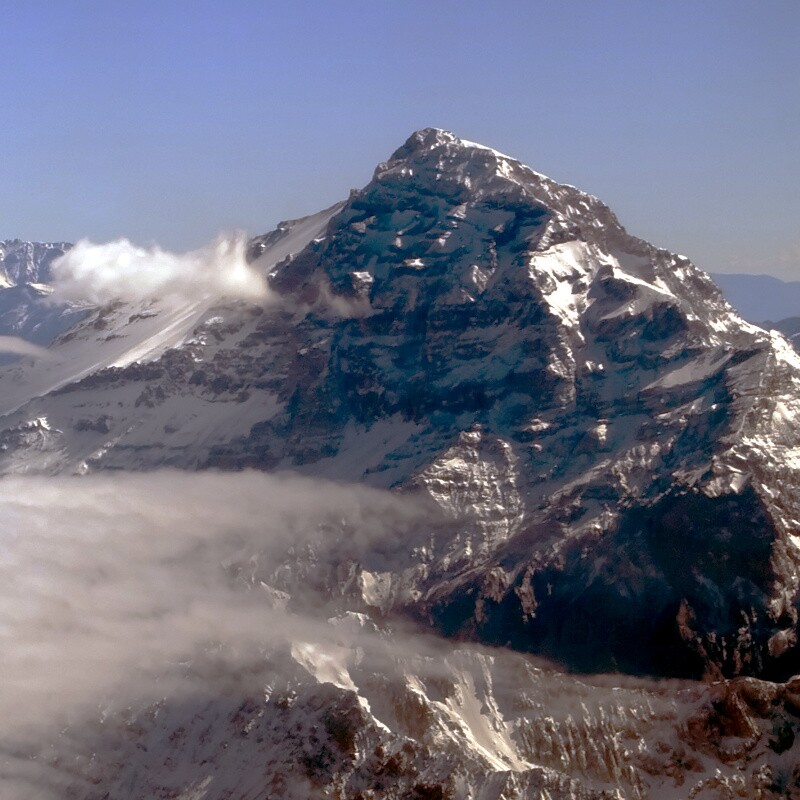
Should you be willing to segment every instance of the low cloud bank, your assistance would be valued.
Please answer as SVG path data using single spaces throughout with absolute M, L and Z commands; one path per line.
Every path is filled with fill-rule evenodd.
M 8 478 L 0 481 L 0 653 L 3 679 L 0 689 L 0 740 L 38 723 L 51 726 L 117 698 L 124 699 L 151 692 L 154 676 L 165 681 L 172 666 L 189 660 L 213 643 L 229 659 L 250 658 L 271 643 L 315 635 L 310 620 L 287 614 L 275 600 L 276 592 L 261 581 L 289 552 L 313 543 L 322 554 L 327 540 L 346 531 L 347 547 L 359 550 L 405 526 L 418 524 L 421 510 L 395 495 L 359 487 L 346 487 L 304 479 L 272 477 L 257 473 L 160 473 L 79 478 Z
M 148 768 L 154 769 L 153 785 L 166 775 L 185 787 L 187 798 L 207 772 L 174 773 L 166 764 L 162 736 L 188 730 L 191 742 L 203 744 L 200 729 L 215 722 L 227 726 L 248 698 L 293 688 L 292 680 L 355 682 L 383 712 L 394 715 L 410 674 L 427 683 L 430 696 L 468 697 L 467 712 L 487 688 L 497 697 L 517 698 L 522 684 L 569 722 L 612 694 L 587 694 L 586 683 L 530 670 L 529 660 L 452 645 L 395 625 L 389 638 L 362 616 L 339 613 L 330 621 L 330 607 L 318 599 L 298 611 L 281 591 L 294 582 L 301 599 L 314 597 L 313 582 L 328 572 L 338 575 L 339 589 L 352 577 L 350 558 L 397 568 L 418 541 L 431 539 L 432 509 L 418 498 L 286 475 L 162 472 L 76 477 L 15 477 L 0 479 L 0 795 L 5 800 L 75 797 L 131 796 Z M 311 692 L 297 702 L 318 711 L 318 697 Z M 227 769 L 239 771 L 243 765 L 232 746 Z M 317 796 L 301 781 L 294 797 Z M 262 762 L 244 763 L 261 774 Z M 151 725 L 150 738 L 136 738 Z M 339 610 L 348 603 L 339 595 Z
M 54 301 L 69 301 L 102 304 L 115 300 L 134 301 L 169 298 L 185 301 L 207 299 L 224 299 L 263 300 L 268 294 L 264 278 L 248 264 L 245 256 L 247 240 L 243 232 L 231 235 L 222 235 L 206 247 L 181 254 L 169 252 L 157 246 L 146 248 L 136 246 L 125 238 L 104 244 L 96 244 L 84 238 L 52 264 L 53 296 Z

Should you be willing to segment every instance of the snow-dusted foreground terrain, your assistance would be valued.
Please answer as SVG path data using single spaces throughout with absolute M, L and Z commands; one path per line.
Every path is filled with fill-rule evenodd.
M 598 199 L 556 182 L 495 151 L 430 128 L 416 133 L 347 201 L 244 244 L 240 239 L 185 256 L 114 246 L 3 244 L 5 288 L 0 288 L 0 334 L 47 346 L 47 355 L 8 338 L 0 377 L 0 584 L 2 797 L 157 798 L 204 800 L 275 797 L 388 798 L 771 798 L 800 794 L 800 686 L 792 676 L 800 671 L 800 358 L 786 340 L 740 320 L 707 276 L 685 259 L 634 238 Z M 161 258 L 167 268 L 160 299 L 149 298 Z
M 296 478 L 159 472 L 137 476 L 6 479 L 0 493 L 3 539 L 0 566 L 0 642 L 4 683 L 0 695 L 0 785 L 3 798 L 142 798 L 481 798 L 674 798 L 781 797 L 799 784 L 797 745 L 800 684 L 777 685 L 749 679 L 709 685 L 610 677 L 574 677 L 520 654 L 447 642 L 407 626 L 347 610 L 347 597 L 321 599 L 285 573 L 298 550 L 315 553 L 319 564 L 338 550 L 379 549 L 423 523 L 426 509 L 393 494 Z

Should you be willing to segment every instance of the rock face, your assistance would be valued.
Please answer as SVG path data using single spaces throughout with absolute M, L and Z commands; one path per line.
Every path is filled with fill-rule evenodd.
M 211 463 L 272 467 L 341 461 L 362 440 L 369 459 L 368 433 L 379 425 L 416 426 L 391 451 L 366 464 L 365 478 L 421 488 L 456 515 L 469 519 L 462 534 L 424 554 L 426 573 L 413 611 L 446 633 L 541 652 L 588 671 L 615 669 L 688 676 L 711 674 L 790 674 L 797 669 L 794 631 L 797 619 L 795 466 L 798 360 L 782 339 L 770 337 L 737 319 L 708 278 L 689 262 L 629 236 L 600 201 L 554 182 L 491 150 L 465 143 L 442 131 L 429 130 L 413 135 L 330 225 L 325 238 L 279 269 L 272 286 L 314 307 L 326 293 L 349 305 L 349 319 L 306 318 L 307 344 L 289 367 L 284 411 L 252 431 L 249 437 L 212 454 Z
M 534 172 L 507 156 L 437 129 L 418 131 L 346 203 L 252 242 L 251 252 L 277 297 L 271 305 L 197 309 L 180 317 L 122 307 L 97 310 L 52 347 L 55 352 L 114 346 L 124 337 L 157 344 L 121 358 L 87 358 L 85 371 L 49 381 L 55 392 L 29 391 L 0 421 L 4 472 L 152 468 L 157 466 L 284 469 L 416 492 L 434 499 L 452 523 L 422 531 L 387 564 L 368 552 L 354 553 L 348 576 L 351 608 L 376 615 L 407 614 L 450 636 L 544 654 L 580 671 L 616 670 L 683 677 L 752 675 L 782 678 L 800 670 L 797 636 L 800 515 L 800 360 L 785 340 L 741 321 L 708 278 L 688 261 L 629 235 L 600 200 Z M 35 385 L 32 371 L 15 373 L 14 385 Z M 141 322 L 145 314 L 150 338 L 134 334 Z M 299 224 L 305 235 L 282 245 Z M 341 596 L 342 585 L 327 585 L 331 595 Z M 159 329 L 173 337 L 158 344 Z

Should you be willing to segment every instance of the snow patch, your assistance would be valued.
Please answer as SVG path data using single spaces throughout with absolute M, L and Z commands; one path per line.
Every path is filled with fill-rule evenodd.
M 293 643 L 291 647 L 292 657 L 305 669 L 321 683 L 331 683 L 341 688 L 356 691 L 357 689 L 350 676 L 346 666 L 350 651 L 346 648 L 329 645 L 325 647 L 312 643 Z

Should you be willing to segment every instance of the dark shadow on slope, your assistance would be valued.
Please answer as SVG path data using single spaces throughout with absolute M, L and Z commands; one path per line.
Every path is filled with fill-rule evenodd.
M 518 571 L 500 595 L 484 591 L 490 566 L 431 603 L 425 611 L 444 635 L 469 638 L 547 656 L 574 670 L 587 673 L 612 671 L 686 678 L 750 675 L 789 676 L 798 666 L 791 650 L 775 657 L 770 654 L 769 639 L 792 622 L 787 618 L 773 618 L 768 609 L 777 581 L 772 557 L 776 534 L 759 497 L 748 487 L 739 494 L 712 498 L 697 492 L 671 492 L 652 506 L 631 509 L 617 528 L 595 538 L 581 537 L 554 554 L 535 556 L 524 571 Z

